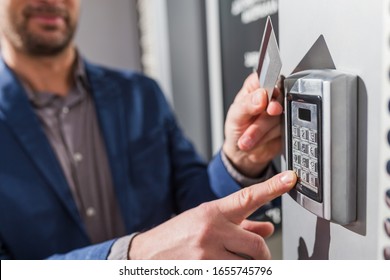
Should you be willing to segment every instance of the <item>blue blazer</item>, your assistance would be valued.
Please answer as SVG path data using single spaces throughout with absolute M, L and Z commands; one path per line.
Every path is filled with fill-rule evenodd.
M 171 216 L 196 206 L 203 202 L 232 193 L 240 188 L 227 172 L 218 154 L 209 165 L 205 164 L 178 126 L 173 114 L 156 82 L 138 73 L 111 70 L 86 63 L 86 69 L 96 107 L 98 119 L 105 142 L 116 194 L 128 233 L 145 230 L 168 220 Z M 25 91 L 15 74 L 0 59 L 0 257 L 15 259 L 40 259 L 47 258 L 70 259 L 105 259 L 109 253 L 113 240 L 98 244 L 91 244 L 64 175 L 53 151 L 30 104 Z

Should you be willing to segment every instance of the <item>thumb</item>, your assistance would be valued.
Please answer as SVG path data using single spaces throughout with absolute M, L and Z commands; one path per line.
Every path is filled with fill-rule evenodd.
M 294 171 L 286 171 L 281 173 L 262 183 L 256 184 L 243 189 L 224 198 L 220 199 L 215 202 L 222 213 L 226 218 L 236 224 L 239 224 L 257 209 L 268 202 L 290 190 L 295 185 L 297 178 Z

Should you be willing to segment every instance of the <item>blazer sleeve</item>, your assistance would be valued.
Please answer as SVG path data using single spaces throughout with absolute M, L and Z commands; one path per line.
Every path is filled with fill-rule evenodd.
M 11 259 L 11 257 L 7 252 L 4 247 L 2 242 L 0 239 L 0 260 L 6 260 Z
M 241 186 L 234 179 L 230 174 L 226 168 L 222 160 L 221 155 L 221 151 L 217 153 L 217 154 L 209 164 L 208 169 L 208 173 L 211 187 L 214 193 L 219 197 L 223 197 L 228 195 L 241 189 Z
M 105 242 L 89 246 L 74 250 L 64 254 L 56 254 L 49 257 L 46 259 L 53 260 L 106 260 L 116 239 L 114 239 Z M 0 239 L 0 260 L 9 260 L 14 258 L 9 254 L 7 252 Z
M 72 251 L 68 253 L 62 254 L 58 254 L 50 256 L 48 259 L 53 260 L 106 260 L 110 252 L 112 246 L 115 241 L 116 240 L 110 240 L 105 242 L 78 249 Z

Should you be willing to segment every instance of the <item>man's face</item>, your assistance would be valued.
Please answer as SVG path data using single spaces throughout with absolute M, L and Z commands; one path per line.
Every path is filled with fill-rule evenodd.
M 74 33 L 76 29 L 79 13 L 79 0 L 0 0 L 0 30 L 5 39 L 8 40 L 13 47 L 30 55 L 39 56 L 50 56 L 58 54 L 68 47 L 73 38 Z

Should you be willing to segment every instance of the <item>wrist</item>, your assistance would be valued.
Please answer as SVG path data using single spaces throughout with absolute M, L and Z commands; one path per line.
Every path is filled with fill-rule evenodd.
M 142 240 L 142 233 L 137 233 L 137 234 L 133 236 L 133 237 L 129 243 L 128 250 L 128 259 L 131 260 L 140 260 L 142 259 L 139 252 L 140 252 L 140 236 Z
M 251 178 L 256 178 L 266 169 L 270 162 L 256 162 L 256 159 L 251 160 L 253 156 L 246 153 L 242 152 L 235 148 L 235 150 L 229 149 L 228 145 L 225 143 L 222 148 L 222 152 L 230 163 L 238 172 L 244 176 Z
M 223 164 L 231 177 L 243 188 L 246 187 L 263 182 L 267 179 L 271 177 L 272 171 L 272 164 L 269 164 L 261 173 L 257 174 L 256 178 L 250 177 L 244 175 L 236 169 L 235 168 L 227 158 L 223 151 L 222 150 L 220 154 Z

